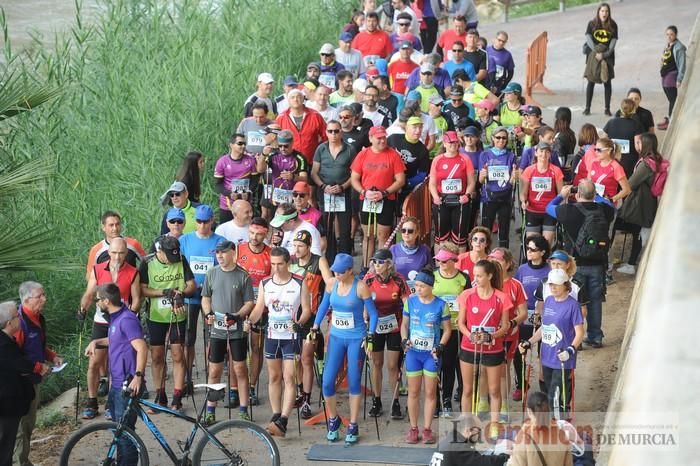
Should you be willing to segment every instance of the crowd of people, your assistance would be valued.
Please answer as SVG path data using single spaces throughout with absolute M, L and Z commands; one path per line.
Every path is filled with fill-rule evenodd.
M 250 419 L 249 408 L 264 402 L 258 388 L 264 360 L 267 368 L 269 402 L 273 414 L 266 427 L 273 436 L 285 436 L 290 415 L 296 407 L 304 420 L 314 416 L 310 395 L 318 379 L 328 412 L 327 440 L 338 440 L 341 424 L 335 396 L 339 379 L 348 379 L 350 415 L 345 442 L 358 442 L 362 367 L 371 367 L 372 394 L 371 417 L 383 416 L 384 366 L 392 392 L 390 418 L 405 418 L 399 394 L 407 390 L 408 443 L 436 443 L 431 425 L 435 414 L 474 413 L 490 420 L 489 437 L 499 436 L 499 423 L 509 420 L 509 401 L 526 403 L 533 423 L 544 423 L 540 411 L 572 418 L 577 352 L 603 346 L 602 307 L 612 267 L 607 253 L 617 230 L 633 235 L 630 259 L 617 271 L 632 274 L 657 211 L 660 177 L 669 167 L 658 152 L 652 114 L 641 106 L 641 90 L 632 87 L 614 117 L 611 111 L 611 85 L 618 31 L 608 4 L 601 4 L 585 32 L 587 92 L 584 115 L 589 115 L 595 83 L 604 83 L 607 123 L 602 130 L 586 122 L 577 136 L 571 129 L 572 111 L 561 106 L 552 125 L 544 124 L 540 107 L 525 104 L 520 84 L 513 81 L 515 61 L 506 47 L 509 34 L 499 31 L 490 45 L 479 35 L 471 1 L 458 2 L 446 29 L 437 28 L 447 14 L 439 1 L 394 0 L 380 6 L 366 0 L 339 35 L 337 47 L 325 42 L 303 77 L 285 76 L 281 95 L 273 95 L 276 80 L 268 71 L 259 73 L 255 92 L 243 103 L 242 118 L 209 177 L 203 153 L 188 152 L 174 180 L 161 197 L 165 211 L 159 224 L 160 234 L 144 248 L 138 240 L 122 235 L 122 215 L 109 209 L 100 217 L 104 238 L 90 249 L 78 317 L 85 320 L 95 299 L 83 420 L 100 416 L 99 398 L 107 396 L 103 415 L 116 420 L 123 414 L 120 383 L 179 411 L 192 391 L 198 334 L 204 339 L 207 382 L 218 383 L 228 366 L 227 407 L 238 409 L 241 419 Z M 25 466 L 42 375 L 62 359 L 46 347 L 42 310 L 46 299 L 42 284 L 27 282 L 19 286 L 20 304 L 0 303 L 0 323 L 5 334 L 14 338 L 32 363 L 11 365 L 31 377 L 20 382 L 35 389 L 15 404 L 11 423 L 3 416 L 2 452 L 15 435 L 8 426 L 19 424 L 15 457 Z M 675 26 L 669 27 L 661 72 L 671 113 L 686 64 Z M 404 216 L 402 206 L 410 192 L 424 184 L 433 205 L 430 219 Z M 520 214 L 519 256 L 511 252 L 511 219 Z M 538 369 L 541 391 L 527 400 L 531 367 Z M 205 202 L 205 181 L 218 193 L 218 206 Z M 208 401 L 204 422 L 216 423 L 216 402 Z M 164 385 L 169 372 L 173 388 L 169 398 Z M 150 377 L 146 386 L 146 360 L 150 355 Z M 421 399 L 424 421 L 419 429 Z M 0 333 L 0 349 L 8 346 Z

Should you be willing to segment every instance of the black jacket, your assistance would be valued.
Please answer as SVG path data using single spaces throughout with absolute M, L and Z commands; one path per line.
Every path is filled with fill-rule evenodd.
M 4 332 L 0 331 L 0 417 L 20 417 L 27 414 L 31 403 L 35 396 L 34 386 L 29 376 L 33 372 L 34 364 L 26 358 L 14 340 Z

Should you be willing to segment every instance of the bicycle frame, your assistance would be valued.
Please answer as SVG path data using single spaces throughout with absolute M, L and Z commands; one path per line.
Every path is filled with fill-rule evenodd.
M 118 427 L 115 436 L 115 440 L 110 449 L 110 458 L 114 455 L 117 444 L 116 440 L 121 432 L 124 420 L 133 410 L 142 419 L 147 428 L 158 442 L 171 460 L 174 465 L 181 464 L 181 461 L 189 456 L 190 450 L 197 432 L 201 430 L 208 439 L 229 457 L 234 456 L 199 420 L 155 403 L 141 399 L 130 398 L 126 408 L 122 417 L 118 422 Z M 163 435 L 142 406 L 145 406 L 157 412 L 165 413 L 187 422 L 193 424 L 193 428 L 188 436 L 185 444 L 182 448 L 183 452 L 183 457 L 179 459 Z M 202 413 L 206 406 L 206 402 L 204 402 L 200 414 L 200 419 Z

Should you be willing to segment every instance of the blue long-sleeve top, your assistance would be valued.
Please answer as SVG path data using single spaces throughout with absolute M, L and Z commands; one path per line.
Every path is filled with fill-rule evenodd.
M 325 292 L 314 321 L 314 326 L 319 326 L 332 306 L 333 314 L 330 329 L 331 335 L 346 338 L 360 338 L 365 336 L 368 330 L 364 320 L 364 309 L 366 308 L 369 315 L 369 333 L 375 333 L 378 317 L 378 313 L 374 301 L 370 298 L 362 299 L 357 294 L 357 287 L 359 279 L 355 278 L 352 286 L 348 294 L 344 296 L 339 295 L 337 291 L 338 286 L 338 282 L 335 283 L 331 292 Z
M 562 203 L 564 199 L 561 195 L 558 195 L 547 205 L 545 210 L 548 215 L 556 219 L 556 207 Z M 615 209 L 614 204 L 609 200 L 597 194 L 596 194 L 594 198 L 594 203 L 600 203 L 605 204 Z

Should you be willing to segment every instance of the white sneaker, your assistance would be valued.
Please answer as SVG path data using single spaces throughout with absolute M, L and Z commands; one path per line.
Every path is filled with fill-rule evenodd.
M 625 264 L 617 268 L 617 272 L 625 274 L 634 275 L 635 273 L 635 266 L 629 264 Z

